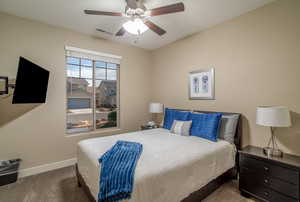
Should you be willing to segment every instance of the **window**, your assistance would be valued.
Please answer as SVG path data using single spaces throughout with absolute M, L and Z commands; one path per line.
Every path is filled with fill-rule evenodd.
M 120 58 L 114 58 L 98 53 L 70 47 L 66 47 L 66 60 L 67 82 L 67 133 L 74 133 L 91 131 L 99 129 L 118 127 L 119 123 L 119 88 L 118 90 L 119 82 L 119 69 L 120 67 L 119 62 Z

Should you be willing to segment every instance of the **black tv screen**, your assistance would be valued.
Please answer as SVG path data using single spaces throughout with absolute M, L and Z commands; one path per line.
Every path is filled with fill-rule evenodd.
M 15 87 L 12 104 L 31 103 L 45 103 L 46 99 L 47 90 L 49 77 L 49 71 L 48 71 L 26 59 L 22 57 L 20 57 Z

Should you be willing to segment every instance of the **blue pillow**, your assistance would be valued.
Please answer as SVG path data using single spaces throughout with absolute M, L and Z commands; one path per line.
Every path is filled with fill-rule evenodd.
M 176 110 L 170 109 L 168 109 L 166 107 L 164 117 L 164 121 L 163 128 L 170 130 L 172 126 L 174 120 L 185 121 L 187 121 L 189 117 L 190 112 Z
M 189 119 L 192 120 L 191 132 L 191 136 L 196 136 L 201 137 L 207 139 L 211 141 L 217 142 L 218 132 L 219 125 L 222 115 L 222 113 L 201 114 L 199 113 L 190 113 Z

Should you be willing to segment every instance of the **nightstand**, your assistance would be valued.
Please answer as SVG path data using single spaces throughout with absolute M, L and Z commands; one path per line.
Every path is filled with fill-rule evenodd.
M 156 126 L 153 126 L 141 125 L 141 130 L 144 130 L 155 129 L 159 127 L 155 125 Z
M 299 202 L 299 188 L 300 166 L 300 157 L 294 155 L 284 154 L 283 157 L 268 157 L 264 155 L 262 148 L 252 146 L 248 146 L 243 149 L 239 151 L 239 188 L 242 195 L 247 197 L 252 196 L 256 198 L 264 201 L 277 202 Z

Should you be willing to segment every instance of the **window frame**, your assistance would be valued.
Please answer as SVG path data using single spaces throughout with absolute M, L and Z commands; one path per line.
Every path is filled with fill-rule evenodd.
M 93 125 L 92 130 L 73 132 L 69 132 L 67 126 L 68 120 L 68 116 L 67 112 L 68 108 L 68 98 L 67 91 L 66 92 L 66 97 L 65 101 L 66 111 L 65 109 L 66 115 L 66 124 L 65 129 L 67 136 L 75 136 L 83 134 L 90 134 L 105 132 L 113 131 L 121 129 L 120 128 L 120 116 L 121 112 L 120 101 L 120 64 L 98 60 L 91 59 L 82 57 L 78 57 L 70 56 L 65 55 L 65 64 L 66 82 L 68 78 L 77 78 L 89 80 L 92 80 L 93 89 L 92 94 L 92 109 Z M 95 82 L 98 81 L 103 81 L 108 80 L 107 77 L 107 69 L 111 70 L 115 70 L 116 72 L 116 79 L 117 85 L 116 83 L 117 89 L 116 99 L 117 107 L 116 105 L 117 119 L 117 126 L 113 127 L 105 128 L 101 128 L 97 129 L 96 120 L 97 122 L 96 115 L 96 89 Z M 68 77 L 68 65 L 71 65 L 79 67 L 79 77 Z M 81 77 L 81 66 L 85 67 L 92 68 L 92 78 L 85 78 Z M 96 79 L 96 68 L 105 69 L 105 79 Z M 68 57 L 79 59 L 79 64 L 72 64 L 68 63 L 67 58 L 70 58 Z M 81 65 L 81 60 L 83 59 L 84 60 L 88 60 L 92 61 L 92 66 L 91 66 Z M 96 62 L 101 62 L 105 63 L 105 67 L 96 67 Z M 108 64 L 108 63 L 115 64 L 117 68 L 108 68 Z M 66 90 L 67 90 L 67 86 L 66 85 Z

